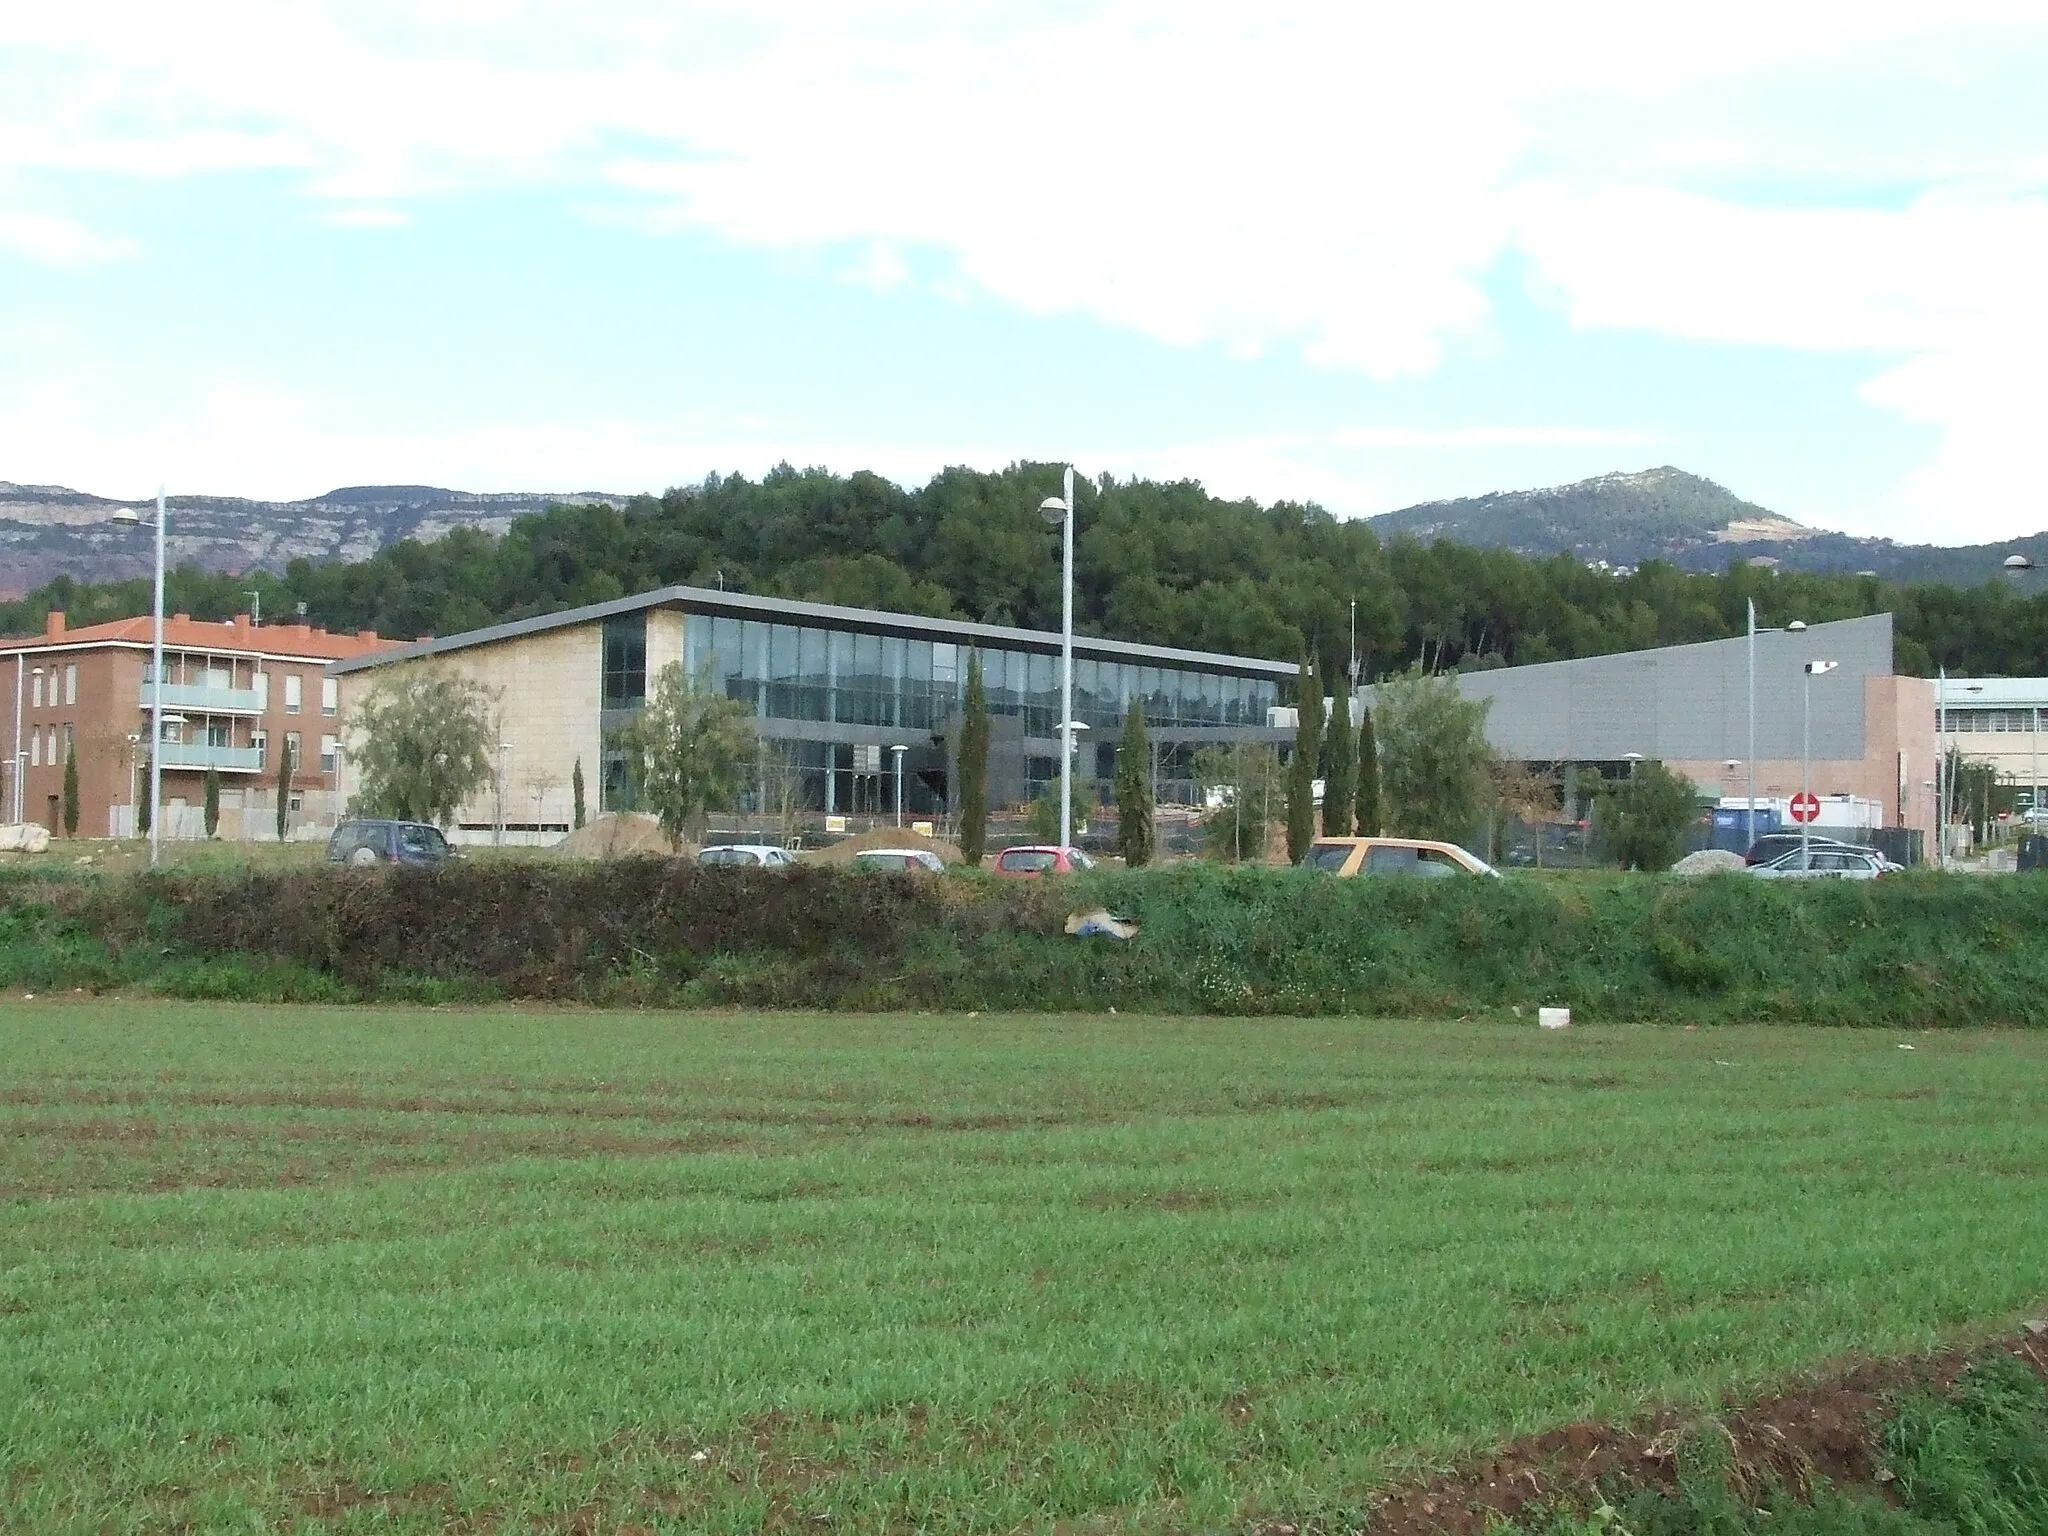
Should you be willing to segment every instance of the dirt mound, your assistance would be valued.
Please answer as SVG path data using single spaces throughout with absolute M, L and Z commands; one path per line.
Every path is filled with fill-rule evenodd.
M 906 828 L 877 828 L 852 836 L 810 855 L 814 861 L 829 864 L 850 862 L 855 854 L 864 850 L 889 848 L 925 850 L 934 853 L 949 865 L 961 863 L 964 857 L 956 844 L 926 836 Z
M 1728 850 L 1716 849 L 1703 849 L 1687 855 L 1672 865 L 1670 873 L 1681 876 L 1694 876 L 1727 871 L 1740 871 L 1746 867 L 1743 857 Z
M 1603 1484 L 1675 1492 L 1679 1448 L 1686 1435 L 1706 1422 L 1700 1414 L 1666 1410 L 1626 1428 L 1584 1422 L 1520 1439 L 1449 1474 L 1395 1492 L 1377 1503 L 1365 1527 L 1370 1536 L 1485 1536 L 1526 1510 L 1557 1502 L 1597 1504 Z M 1967 1364 L 1968 1354 L 1955 1352 L 1897 1360 L 1853 1362 L 1820 1382 L 1718 1417 L 1741 1488 L 1758 1492 L 1775 1484 L 1802 1496 L 1821 1480 L 1834 1487 L 1876 1489 L 1883 1464 L 1878 1436 L 1891 1399 L 1902 1390 L 1919 1386 L 1948 1388 Z M 1998 1344 L 2048 1380 L 2048 1336 L 2036 1322 Z
M 555 852 L 566 857 L 594 859 L 642 855 L 667 856 L 672 850 L 655 817 L 638 813 L 614 813 L 600 816 L 555 845 Z M 687 847 L 681 851 L 686 855 L 693 854 L 695 850 Z

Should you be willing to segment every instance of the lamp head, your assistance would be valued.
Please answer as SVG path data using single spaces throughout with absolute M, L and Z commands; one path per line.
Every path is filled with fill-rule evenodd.
M 1837 668 L 1840 663 L 1830 660 L 1815 660 L 1804 663 L 1804 670 L 1808 676 L 1818 676 L 1823 675 Z
M 124 506 L 115 509 L 110 516 L 112 521 L 118 524 L 131 527 L 140 525 L 142 520 L 140 515 L 135 509 Z
M 1049 525 L 1058 526 L 1066 517 L 1069 509 L 1065 500 L 1058 496 L 1049 496 L 1040 503 L 1039 510 L 1041 515 Z

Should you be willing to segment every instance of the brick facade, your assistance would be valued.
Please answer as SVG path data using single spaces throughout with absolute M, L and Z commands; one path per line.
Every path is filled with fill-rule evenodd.
M 287 826 L 312 833 L 331 823 L 338 809 L 339 689 L 323 675 L 326 664 L 390 645 L 369 631 L 343 636 L 301 624 L 256 627 L 245 614 L 223 623 L 175 615 L 165 619 L 163 836 L 202 837 L 204 788 L 208 764 L 220 774 L 222 838 L 274 837 L 277 754 L 295 741 L 298 750 Z M 0 641 L 0 819 L 23 818 L 60 832 L 64 755 L 76 751 L 79 777 L 79 836 L 129 836 L 136 828 L 138 802 L 146 793 L 152 621 L 141 617 L 72 631 L 61 613 L 51 613 L 42 637 Z

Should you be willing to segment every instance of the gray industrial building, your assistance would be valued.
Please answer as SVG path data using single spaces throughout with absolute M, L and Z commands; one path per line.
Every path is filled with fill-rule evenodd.
M 1462 674 L 1457 681 L 1465 697 L 1488 700 L 1487 735 L 1504 757 L 1547 765 L 1588 765 L 1613 776 L 1635 759 L 1661 759 L 1715 797 L 1747 796 L 1752 779 L 1758 800 L 1783 800 L 1809 781 L 1814 794 L 1873 802 L 1884 824 L 1933 830 L 1934 804 L 1930 784 L 1936 765 L 1934 683 L 1894 674 L 1892 615 L 1881 614 L 1735 638 Z M 1836 666 L 1810 680 L 1810 721 L 1807 663 L 1832 661 Z

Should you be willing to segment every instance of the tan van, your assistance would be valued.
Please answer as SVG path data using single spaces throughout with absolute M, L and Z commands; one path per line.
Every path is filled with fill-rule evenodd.
M 1387 837 L 1332 837 L 1315 840 L 1300 866 L 1346 877 L 1362 875 L 1401 875 L 1431 878 L 1467 875 L 1501 878 L 1496 870 L 1461 847 L 1441 841 Z

